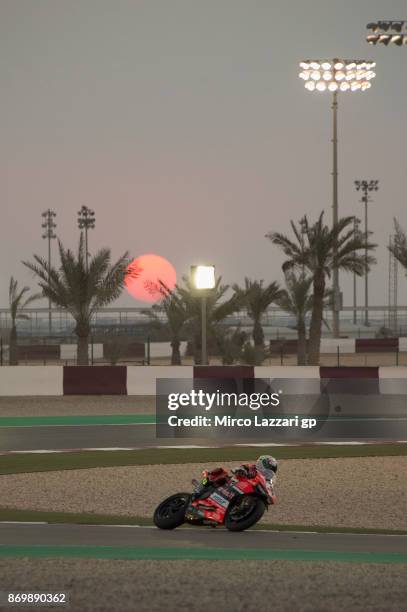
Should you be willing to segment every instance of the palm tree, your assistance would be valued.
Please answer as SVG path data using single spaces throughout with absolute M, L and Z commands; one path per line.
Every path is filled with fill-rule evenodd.
M 229 285 L 222 285 L 220 276 L 216 281 L 215 287 L 207 294 L 206 301 L 207 331 L 209 344 L 213 345 L 216 341 L 217 328 L 226 317 L 238 311 L 241 307 L 241 302 L 240 297 L 235 294 L 230 298 L 224 299 L 225 295 L 229 289 Z M 194 360 L 197 365 L 201 362 L 201 297 L 199 293 L 192 285 L 190 280 L 184 276 L 183 278 L 184 286 L 178 286 L 178 294 L 184 303 L 188 313 L 188 321 L 186 327 L 187 332 L 192 340 L 194 355 Z
M 16 320 L 21 319 L 29 320 L 29 316 L 22 312 L 30 303 L 42 297 L 41 294 L 36 294 L 26 297 L 27 292 L 31 291 L 29 287 L 25 286 L 21 289 L 18 289 L 18 282 L 11 276 L 9 287 L 9 307 L 12 325 L 9 340 L 9 365 L 18 365 L 17 344 L 17 331 Z
M 277 282 L 273 282 L 263 287 L 263 280 L 255 281 L 245 278 L 245 288 L 240 288 L 236 283 L 233 287 L 236 294 L 240 299 L 247 310 L 248 315 L 253 321 L 253 329 L 252 333 L 255 349 L 259 350 L 264 348 L 264 332 L 262 326 L 262 319 L 264 314 L 272 303 L 278 301 L 282 294 L 281 290 Z
M 281 296 L 278 301 L 278 305 L 285 311 L 295 316 L 297 325 L 298 339 L 297 365 L 306 365 L 307 359 L 306 316 L 312 309 L 313 297 L 310 291 L 312 284 L 312 277 L 308 277 L 301 273 L 297 276 L 293 270 L 285 272 L 286 289 L 283 290 Z
M 222 359 L 222 365 L 231 365 L 237 362 L 241 363 L 244 358 L 244 352 L 247 341 L 247 335 L 245 331 L 241 330 L 240 325 L 233 329 L 222 326 L 216 326 L 216 344 Z
M 313 282 L 313 303 L 310 330 L 309 351 L 308 360 L 310 364 L 315 365 L 319 364 L 321 332 L 326 284 L 334 268 L 362 276 L 376 260 L 371 256 L 366 257 L 362 253 L 365 249 L 372 250 L 376 245 L 366 242 L 364 236 L 354 231 L 354 217 L 346 217 L 339 219 L 338 223 L 331 228 L 324 223 L 322 211 L 317 221 L 310 225 L 306 214 L 300 221 L 298 226 L 291 220 L 291 226 L 295 237 L 294 241 L 283 234 L 276 232 L 271 232 L 265 236 L 280 247 L 288 258 L 283 264 L 283 271 L 293 269 L 307 269 L 311 273 Z
M 160 303 L 154 305 L 148 310 L 143 311 L 150 319 L 152 326 L 159 329 L 164 329 L 168 330 L 171 340 L 172 355 L 171 356 L 171 365 L 181 365 L 181 359 L 180 348 L 182 333 L 184 332 L 186 323 L 189 317 L 187 306 L 180 294 L 177 285 L 172 291 L 161 281 L 159 280 L 163 297 Z M 166 322 L 162 321 L 160 314 L 165 314 Z
M 395 229 L 395 233 L 394 240 L 392 245 L 388 247 L 390 251 L 403 267 L 407 270 L 407 236 L 406 234 L 396 219 L 394 219 Z
M 109 248 L 102 248 L 92 257 L 87 267 L 83 236 L 81 234 L 79 242 L 77 256 L 69 249 L 65 249 L 60 240 L 58 244 L 59 248 L 60 264 L 59 268 L 50 267 L 44 258 L 34 254 L 34 262 L 23 262 L 38 278 L 44 296 L 50 299 L 54 304 L 67 310 L 76 322 L 75 333 L 78 339 L 78 365 L 88 365 L 88 347 L 92 316 L 97 309 L 105 307 L 120 296 L 123 286 L 128 264 L 128 252 L 121 256 L 115 263 L 111 265 L 111 253 Z

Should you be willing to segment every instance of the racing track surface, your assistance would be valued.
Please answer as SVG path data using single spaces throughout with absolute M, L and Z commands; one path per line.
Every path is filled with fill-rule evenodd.
M 276 442 L 280 443 L 305 442 L 304 438 L 298 440 L 292 435 L 278 435 L 246 438 L 237 438 L 227 435 L 220 437 L 205 438 L 201 437 L 186 438 L 182 437 L 168 438 L 156 438 L 154 424 L 142 424 L 134 425 L 121 425 L 30 426 L 24 427 L 0 427 L 0 451 L 62 450 L 94 448 L 123 448 L 146 447 L 167 445 L 171 446 L 194 445 L 224 446 L 236 443 L 266 443 Z M 372 439 L 380 440 L 399 441 L 407 440 L 407 418 L 400 418 L 396 420 L 389 420 L 383 419 L 372 422 L 369 426 L 368 430 L 356 429 L 354 421 L 334 421 L 326 423 L 320 435 L 313 434 L 309 436 L 308 442 L 333 440 L 338 441 Z
M 183 528 L 172 531 L 163 531 L 153 527 L 50 524 L 30 524 L 0 523 L 0 556 L 14 556 L 15 548 L 26 547 L 25 556 L 36 556 L 35 547 L 65 547 L 58 553 L 70 555 L 66 551 L 66 547 L 91 547 L 88 555 L 79 553 L 73 556 L 99 557 L 98 551 L 93 547 L 114 547 L 113 558 L 131 558 L 132 552 L 143 551 L 143 555 L 134 558 L 157 558 L 155 551 L 164 551 L 164 558 L 200 558 L 199 554 L 206 558 L 212 554 L 212 558 L 221 558 L 225 550 L 230 557 L 236 554 L 236 558 L 251 558 L 251 553 L 257 552 L 260 558 L 273 558 L 273 552 L 278 553 L 290 551 L 308 553 L 315 558 L 333 558 L 342 554 L 342 560 L 352 560 L 352 556 L 359 553 L 367 555 L 366 560 L 378 561 L 386 556 L 394 556 L 395 562 L 407 563 L 407 536 L 389 535 L 341 534 L 294 532 L 278 532 L 263 530 L 251 530 L 240 533 L 232 533 L 223 529 L 201 528 Z

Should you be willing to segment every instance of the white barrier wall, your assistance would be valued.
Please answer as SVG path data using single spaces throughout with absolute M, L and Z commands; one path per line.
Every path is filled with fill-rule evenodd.
M 127 366 L 127 395 L 155 395 L 156 391 L 156 378 L 171 378 L 173 379 L 182 378 L 193 379 L 193 366 Z
M 322 354 L 326 354 L 337 353 L 338 347 L 341 354 L 346 353 L 356 353 L 356 343 L 354 338 L 343 338 L 339 339 L 331 338 L 322 338 L 320 351 Z
M 63 395 L 63 367 L 59 366 L 8 366 L 0 367 L 0 396 L 58 396 Z
M 150 357 L 153 358 L 170 357 L 172 353 L 171 342 L 150 342 Z M 187 346 L 187 341 L 182 341 L 180 345 L 180 351 L 181 355 L 185 355 L 186 350 Z
M 407 367 L 381 367 L 379 370 L 379 383 L 380 393 L 384 395 L 396 395 L 407 394 Z
M 399 351 L 402 352 L 407 352 L 407 337 L 399 337 Z
M 254 368 L 255 374 L 255 378 L 291 378 L 295 379 L 314 378 L 320 378 L 319 366 L 257 366 Z
M 77 344 L 60 344 L 60 360 L 77 360 Z M 99 359 L 103 358 L 103 344 L 99 343 L 93 345 L 93 355 L 94 359 Z M 92 354 L 92 349 L 89 343 L 88 353 L 90 359 Z

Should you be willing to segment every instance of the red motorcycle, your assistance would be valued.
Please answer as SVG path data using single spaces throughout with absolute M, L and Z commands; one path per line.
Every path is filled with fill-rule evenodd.
M 260 520 L 268 506 L 276 503 L 276 497 L 270 491 L 263 475 L 259 472 L 252 478 L 239 474 L 237 469 L 233 477 L 222 469 L 222 474 L 218 475 L 215 483 L 211 483 L 202 490 L 199 483 L 195 480 L 192 481 L 195 487 L 195 494 L 185 493 L 178 493 L 169 497 L 159 504 L 154 513 L 153 521 L 155 525 L 161 529 L 173 529 L 185 523 L 196 525 L 209 525 L 213 528 L 223 524 L 229 531 L 242 531 L 251 527 Z M 204 477 L 209 473 L 203 472 Z

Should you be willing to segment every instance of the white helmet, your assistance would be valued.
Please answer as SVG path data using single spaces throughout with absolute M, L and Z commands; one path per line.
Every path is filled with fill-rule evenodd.
M 278 467 L 278 463 L 276 459 L 272 456 L 267 455 L 263 455 L 258 458 L 256 463 L 256 467 L 259 471 L 265 475 L 268 473 L 272 472 L 276 474 Z

